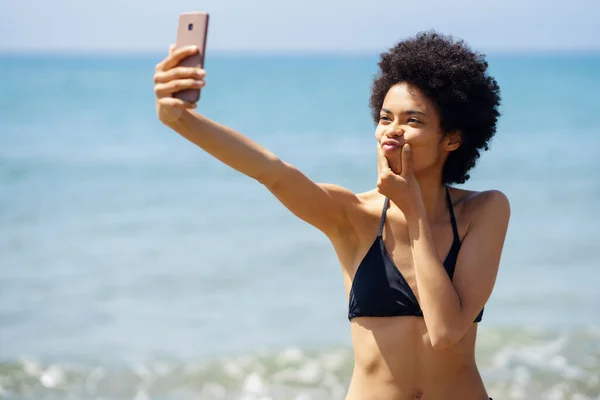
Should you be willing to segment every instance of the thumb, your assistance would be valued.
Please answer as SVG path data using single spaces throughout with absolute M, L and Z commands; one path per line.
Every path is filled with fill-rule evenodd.
M 398 154 L 397 158 L 395 161 L 395 171 L 398 175 L 402 176 L 403 166 L 403 154 L 404 146 L 397 152 Z
M 380 144 L 378 142 L 377 146 L 378 162 L 378 174 L 381 175 L 381 173 L 385 171 L 390 169 L 390 166 L 386 157 Z
M 412 150 L 409 144 L 407 143 L 403 146 L 402 151 L 402 169 L 401 176 L 406 177 L 413 173 L 413 155 Z

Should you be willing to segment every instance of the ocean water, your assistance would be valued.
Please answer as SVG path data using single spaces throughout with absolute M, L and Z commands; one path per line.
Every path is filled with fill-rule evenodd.
M 8 399 L 343 399 L 351 375 L 352 357 L 341 272 L 325 236 L 291 215 L 262 186 L 215 161 L 155 120 L 151 74 L 162 54 L 142 56 L 0 55 L 0 397 Z M 512 202 L 512 217 L 497 284 L 480 327 L 476 356 L 490 395 L 498 399 L 600 399 L 600 156 L 600 54 L 527 54 L 490 54 L 490 68 L 503 90 L 502 118 L 490 151 L 483 154 L 466 188 L 503 190 Z M 373 128 L 368 109 L 369 87 L 376 69 L 377 55 L 266 55 L 214 54 L 207 58 L 207 84 L 198 110 L 250 136 L 318 181 L 338 183 L 358 192 L 373 188 L 376 176 Z

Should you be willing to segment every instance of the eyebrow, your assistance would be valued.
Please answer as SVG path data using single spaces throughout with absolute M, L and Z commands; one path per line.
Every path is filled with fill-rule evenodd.
M 418 110 L 409 110 L 403 113 L 410 115 L 421 115 L 425 116 L 427 115 L 423 112 Z M 392 111 L 388 110 L 389 109 L 382 108 L 381 111 L 385 113 L 392 114 L 393 114 Z

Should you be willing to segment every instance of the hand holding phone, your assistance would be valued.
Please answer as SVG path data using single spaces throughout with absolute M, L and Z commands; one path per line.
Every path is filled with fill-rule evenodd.
M 177 35 L 175 46 L 175 50 L 188 46 L 196 46 L 199 50 L 198 52 L 181 60 L 178 65 L 182 67 L 200 68 L 204 68 L 205 53 L 208 29 L 209 17 L 208 13 L 204 12 L 190 12 L 179 15 Z M 180 99 L 187 102 L 194 103 L 200 99 L 200 88 L 187 89 L 174 93 L 173 97 Z
M 176 44 L 170 47 L 168 56 L 156 65 L 154 76 L 154 89 L 156 96 L 156 104 L 158 117 L 164 123 L 168 125 L 178 120 L 186 109 L 194 109 L 200 97 L 200 90 L 205 84 L 204 58 L 208 25 L 208 14 L 200 12 L 182 14 L 179 18 L 179 26 Z

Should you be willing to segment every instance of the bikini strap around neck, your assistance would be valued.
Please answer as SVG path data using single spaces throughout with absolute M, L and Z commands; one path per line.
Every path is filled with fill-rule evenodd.
M 389 198 L 386 197 L 384 203 L 381 219 L 378 233 L 378 237 L 382 237 L 386 215 L 389 203 Z
M 460 237 L 458 233 L 458 230 L 451 198 L 448 187 L 446 187 L 446 196 L 449 210 L 450 214 L 452 229 L 453 229 L 454 239 L 460 241 Z

